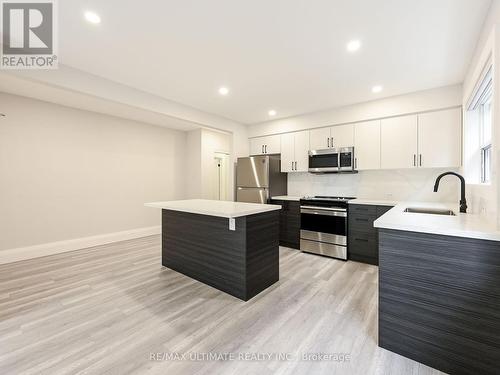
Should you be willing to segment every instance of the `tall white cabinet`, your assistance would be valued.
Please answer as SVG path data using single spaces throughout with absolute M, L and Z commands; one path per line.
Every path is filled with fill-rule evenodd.
M 380 120 L 373 121 L 370 121 L 354 124 L 354 142 L 355 168 L 358 170 L 380 169 L 380 135 L 381 137 L 380 128 Z
M 381 120 L 381 169 L 393 169 L 412 168 L 417 166 L 417 115 L 410 115 L 408 116 L 400 116 Z
M 281 172 L 308 172 L 308 166 L 309 136 L 309 131 L 302 131 L 299 132 L 283 134 L 281 137 Z

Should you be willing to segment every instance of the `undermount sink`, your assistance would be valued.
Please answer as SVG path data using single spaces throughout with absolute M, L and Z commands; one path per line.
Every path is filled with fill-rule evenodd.
M 419 208 L 409 207 L 404 210 L 404 212 L 413 213 L 433 214 L 437 215 L 454 216 L 455 216 L 455 214 L 452 210 L 444 209 L 424 208 Z

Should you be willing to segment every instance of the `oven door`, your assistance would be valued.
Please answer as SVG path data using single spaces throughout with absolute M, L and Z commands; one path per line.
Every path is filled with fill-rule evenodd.
M 339 172 L 339 153 L 334 149 L 326 149 L 324 150 L 317 150 L 309 151 L 309 172 L 316 173 L 335 172 Z
M 345 246 L 347 245 L 347 213 L 346 209 L 340 208 L 321 207 L 309 206 L 301 206 L 301 238 L 312 241 L 316 241 Z

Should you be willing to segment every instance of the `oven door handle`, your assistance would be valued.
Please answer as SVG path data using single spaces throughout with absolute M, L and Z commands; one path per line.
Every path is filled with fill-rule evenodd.
M 320 207 L 306 206 L 301 206 L 300 212 L 303 214 L 310 214 L 319 215 L 330 216 L 347 217 L 347 213 L 345 209 L 337 209 Z

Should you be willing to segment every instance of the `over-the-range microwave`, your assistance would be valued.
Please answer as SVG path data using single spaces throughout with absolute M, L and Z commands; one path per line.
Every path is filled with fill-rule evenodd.
M 313 150 L 309 151 L 309 166 L 308 171 L 312 173 L 328 173 L 351 172 L 355 172 L 355 168 L 354 147 L 345 147 L 343 148 L 333 148 L 318 150 Z

